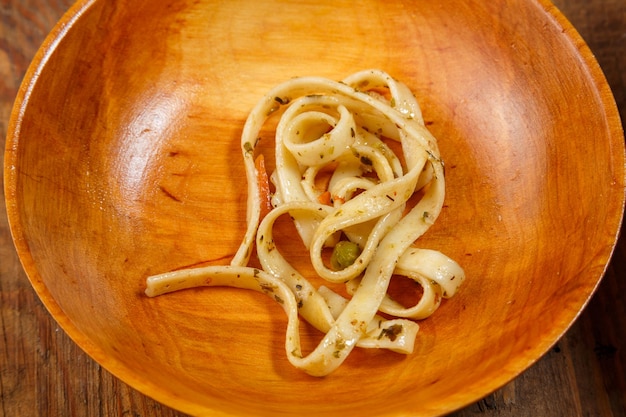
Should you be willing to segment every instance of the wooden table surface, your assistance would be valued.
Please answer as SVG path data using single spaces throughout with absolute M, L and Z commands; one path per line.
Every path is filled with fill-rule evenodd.
M 21 267 L 11 240 L 3 196 L 0 213 L 0 417 L 33 416 L 184 416 L 141 394 L 114 377 L 92 360 L 68 338 L 44 308 L 28 281 Z M 478 402 L 451 415 L 456 417 L 483 416 L 549 417 L 556 416 L 626 416 L 626 235 L 617 245 L 612 261 L 598 290 L 587 307 L 563 338 L 537 363 L 509 384 Z M 48 32 L 71 4 L 72 0 L 1 0 L 0 5 L 0 135 L 3 149 L 11 108 L 21 81 L 32 57 Z M 556 0 L 555 4 L 575 26 L 593 51 L 610 84 L 624 122 L 626 118 L 626 0 Z

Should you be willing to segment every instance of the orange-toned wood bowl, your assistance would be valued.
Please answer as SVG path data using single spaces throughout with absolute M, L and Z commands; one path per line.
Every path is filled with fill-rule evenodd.
M 524 371 L 555 343 L 581 311 L 602 277 L 619 230 L 624 202 L 624 136 L 610 90 L 589 49 L 562 15 L 547 0 L 414 2 L 395 0 L 297 2 L 293 1 L 138 0 L 133 2 L 79 1 L 58 24 L 37 55 L 25 78 L 12 116 L 5 157 L 5 185 L 8 214 L 17 250 L 34 288 L 63 329 L 98 362 L 127 383 L 163 403 L 194 415 L 429 416 L 444 414 L 480 399 Z M 284 348 L 286 319 L 279 305 L 258 293 L 227 288 L 203 288 L 148 299 L 144 294 L 146 276 L 201 263 L 227 264 L 239 245 L 245 226 L 245 179 L 238 141 L 249 110 L 271 87 L 294 76 L 313 75 L 339 79 L 364 68 L 381 68 L 407 84 L 419 98 L 429 129 L 437 136 L 446 167 L 447 193 L 444 211 L 420 244 L 443 251 L 461 264 L 468 275 L 463 290 L 422 323 L 413 355 L 356 349 L 338 370 L 324 379 L 309 376 L 289 365 Z M 306 253 L 293 252 L 296 261 L 306 259 Z M 306 326 L 302 338 L 316 337 Z

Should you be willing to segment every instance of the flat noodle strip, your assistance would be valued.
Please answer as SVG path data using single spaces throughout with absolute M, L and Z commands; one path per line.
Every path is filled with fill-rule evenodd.
M 287 262 L 276 247 L 273 238 L 273 225 L 278 218 L 283 215 L 294 215 L 308 213 L 313 217 L 323 217 L 333 212 L 331 207 L 309 202 L 295 202 L 285 204 L 275 209 L 263 219 L 259 227 L 256 241 L 257 253 L 264 270 L 276 277 L 280 277 L 288 286 L 294 295 L 300 310 L 300 315 L 309 323 L 322 332 L 328 332 L 343 309 L 333 308 L 337 306 L 339 294 L 330 294 L 331 290 L 326 287 L 323 294 Z M 385 347 L 401 353 L 411 353 L 418 328 L 416 323 L 406 320 L 397 320 L 389 321 L 377 315 L 368 322 L 368 326 L 361 338 L 356 341 L 357 346 L 380 347 Z M 398 325 L 403 322 L 404 328 L 398 328 L 393 341 L 380 337 L 389 327 Z M 337 355 L 337 344 L 327 346 L 330 351 L 326 354 Z M 328 303 L 332 296 L 334 301 L 333 306 Z
M 453 297 L 465 278 L 462 268 L 450 258 L 435 250 L 415 248 L 414 244 L 433 224 L 442 209 L 445 192 L 444 171 L 436 140 L 425 127 L 418 103 L 408 88 L 380 70 L 368 70 L 353 74 L 341 82 L 315 77 L 294 78 L 274 88 L 252 110 L 244 126 L 241 143 L 248 184 L 247 230 L 230 266 L 215 266 L 166 273 L 147 278 L 146 295 L 153 296 L 190 287 L 223 285 L 265 292 L 282 305 L 289 318 L 285 347 L 289 362 L 313 376 L 324 376 L 338 368 L 354 347 L 389 349 L 401 353 L 411 353 L 419 327 L 412 319 L 423 319 L 434 313 L 443 298 Z M 345 298 L 326 286 L 316 288 L 281 255 L 273 239 L 273 226 L 282 214 L 293 218 L 317 274 L 329 283 L 345 285 L 350 298 Z M 274 207 L 261 221 L 260 193 L 254 160 L 259 134 L 266 120 L 273 114 L 280 115 L 275 137 L 276 171 L 270 176 L 276 190 L 272 199 Z M 423 286 L 423 294 L 414 307 L 404 307 L 386 294 L 393 274 L 408 277 Z M 326 335 L 315 349 L 305 356 L 301 349 L 297 317 L 301 317 Z M 263 270 L 246 267 L 255 245 Z M 315 181 L 320 172 L 331 172 L 327 187 L 321 188 Z M 323 253 L 329 247 L 334 247 L 332 266 L 326 263 Z M 395 154 L 390 142 L 397 142 L 402 150 L 400 155 Z M 420 189 L 421 197 L 409 205 L 409 199 Z M 379 315 L 379 311 L 398 318 L 386 319 Z

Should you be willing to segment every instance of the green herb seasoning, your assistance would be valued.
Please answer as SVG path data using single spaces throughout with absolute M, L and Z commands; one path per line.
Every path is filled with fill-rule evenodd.
M 385 337 L 392 341 L 392 342 L 396 340 L 397 336 L 401 334 L 403 330 L 403 326 L 399 324 L 395 324 L 387 328 L 382 329 L 380 335 L 379 333 L 378 339 L 383 339 L 381 338 Z
M 288 104 L 291 100 L 289 97 L 276 97 L 273 99 L 281 105 L 285 105 Z

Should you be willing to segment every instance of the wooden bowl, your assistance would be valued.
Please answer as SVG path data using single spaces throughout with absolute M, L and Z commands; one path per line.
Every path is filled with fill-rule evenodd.
M 178 0 L 121 2 L 79 1 L 53 30 L 28 71 L 13 111 L 5 156 L 5 186 L 8 214 L 17 250 L 35 290 L 62 328 L 101 365 L 140 391 L 172 407 L 194 415 L 427 416 L 445 414 L 477 400 L 514 378 L 544 354 L 574 321 L 600 281 L 618 235 L 624 202 L 624 137 L 612 95 L 593 56 L 571 26 L 553 6 L 544 0 L 410 2 L 406 1 L 322 2 Z M 284 354 L 285 317 L 279 305 L 254 292 L 222 288 L 183 291 L 152 299 L 144 295 L 146 276 L 196 264 L 227 264 L 237 248 L 245 227 L 245 179 L 238 144 L 243 124 L 253 105 L 273 86 L 294 76 L 313 75 L 339 79 L 364 68 L 381 68 L 407 84 L 417 95 L 430 131 L 437 137 L 446 164 L 447 194 L 444 212 L 422 240 L 423 246 L 441 250 L 461 264 L 468 275 L 463 290 L 422 323 L 413 355 L 356 349 L 337 371 L 325 378 L 311 377 L 291 367 Z M 304 327 L 303 338 L 314 337 L 314 332 Z

